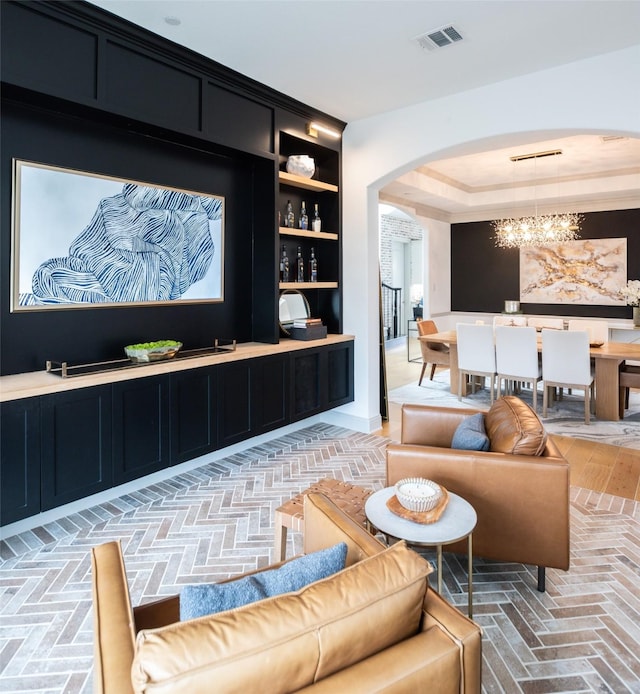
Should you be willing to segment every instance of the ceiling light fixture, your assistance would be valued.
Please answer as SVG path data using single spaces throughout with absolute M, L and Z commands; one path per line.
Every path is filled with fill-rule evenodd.
M 309 122 L 306 126 L 306 133 L 311 136 L 317 138 L 320 132 L 333 138 L 338 139 L 342 136 L 340 132 L 323 125 L 319 124 L 315 122 Z
M 508 218 L 492 222 L 495 232 L 495 243 L 498 248 L 510 248 L 536 247 L 576 240 L 582 215 L 575 213 L 569 213 L 538 215 L 537 205 L 535 165 L 538 158 L 562 155 L 562 150 L 552 150 L 538 153 L 510 157 L 511 161 L 515 163 L 530 159 L 534 159 L 534 215 L 518 218 Z

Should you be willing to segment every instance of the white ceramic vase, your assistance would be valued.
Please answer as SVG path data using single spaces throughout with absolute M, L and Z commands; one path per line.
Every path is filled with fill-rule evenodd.
M 633 307 L 633 322 L 634 326 L 639 326 L 640 328 L 640 306 L 636 307 Z
M 315 171 L 315 164 L 314 159 L 306 155 L 293 155 L 288 157 L 286 165 L 286 169 L 288 173 L 308 178 L 312 177 Z

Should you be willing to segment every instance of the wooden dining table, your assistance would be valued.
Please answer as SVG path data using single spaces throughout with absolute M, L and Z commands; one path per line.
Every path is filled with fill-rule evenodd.
M 595 359 L 595 413 L 597 418 L 601 420 L 616 421 L 620 420 L 619 411 L 619 369 L 621 364 L 627 360 L 640 360 L 640 343 L 607 342 L 600 346 L 590 346 L 590 355 Z M 458 374 L 457 335 L 455 330 L 450 330 L 418 337 L 420 340 L 448 345 L 450 352 L 450 386 L 451 392 L 457 394 L 458 384 Z M 541 340 L 537 340 L 539 351 L 541 350 Z

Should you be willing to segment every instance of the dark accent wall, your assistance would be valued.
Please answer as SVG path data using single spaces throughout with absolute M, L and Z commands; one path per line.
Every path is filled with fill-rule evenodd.
M 504 300 L 519 300 L 519 250 L 496 248 L 494 242 L 491 222 L 460 223 L 451 226 L 451 307 L 453 311 L 500 313 L 504 308 Z M 585 213 L 581 229 L 580 239 L 627 238 L 627 271 L 629 279 L 640 278 L 640 209 Z M 588 316 L 616 319 L 630 319 L 632 315 L 631 307 L 594 305 L 544 304 L 531 304 L 521 303 L 521 310 L 525 313 L 545 315 Z
M 193 150 L 93 123 L 9 104 L 2 109 L 3 179 L 11 181 L 11 157 L 104 174 L 224 196 L 226 237 L 224 247 L 225 299 L 223 303 L 136 307 L 67 309 L 7 314 L 10 290 L 8 235 L 4 233 L 2 258 L 3 332 L 8 348 L 3 357 L 3 372 L 42 370 L 47 359 L 61 359 L 74 362 L 96 359 L 121 358 L 123 344 L 175 336 L 191 347 L 210 345 L 217 336 L 247 341 L 251 339 L 251 322 L 247 320 L 238 323 L 235 319 L 251 306 L 251 284 L 239 269 L 251 262 L 252 213 L 254 205 L 252 189 L 252 168 L 250 162 L 235 161 L 210 152 Z M 11 209 L 11 185 L 2 185 L 2 210 Z M 41 229 L 42 237 L 47 236 L 47 229 Z
M 278 342 L 279 332 L 277 313 L 277 208 L 278 133 L 283 129 L 303 135 L 306 121 L 318 118 L 342 131 L 346 124 L 85 2 L 25 2 L 7 0 L 0 3 L 2 100 L 0 180 L 0 375 L 44 369 L 47 358 L 73 363 L 123 358 L 123 346 L 132 342 L 169 338 L 182 340 L 186 348 L 209 346 L 216 337 L 248 341 Z M 11 225 L 12 162 L 14 158 L 199 192 L 225 196 L 224 303 L 158 305 L 10 312 L 12 234 Z

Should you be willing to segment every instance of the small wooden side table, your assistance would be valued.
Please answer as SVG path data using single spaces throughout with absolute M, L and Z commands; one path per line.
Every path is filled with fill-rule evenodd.
M 286 548 L 287 532 L 289 528 L 295 531 L 302 531 L 304 517 L 303 508 L 304 496 L 311 492 L 319 492 L 324 494 L 343 511 L 361 525 L 366 526 L 366 516 L 364 510 L 364 504 L 373 491 L 371 490 L 331 478 L 323 478 L 305 490 L 276 509 L 274 521 L 275 529 L 275 554 L 276 560 L 284 560 L 286 556 Z

